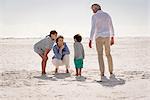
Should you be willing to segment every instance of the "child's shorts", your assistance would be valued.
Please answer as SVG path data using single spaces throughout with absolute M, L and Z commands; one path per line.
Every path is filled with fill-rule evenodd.
M 75 68 L 83 68 L 83 59 L 74 59 Z

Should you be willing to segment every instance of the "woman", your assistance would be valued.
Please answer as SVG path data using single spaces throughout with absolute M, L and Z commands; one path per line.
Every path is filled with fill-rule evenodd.
M 63 36 L 59 36 L 58 38 L 57 36 L 56 43 L 56 44 L 53 48 L 54 55 L 52 59 L 52 62 L 55 67 L 56 67 L 55 72 L 56 74 L 58 71 L 59 66 L 61 66 L 65 65 L 66 67 L 66 73 L 69 73 L 69 69 L 68 71 L 69 65 L 69 56 L 70 52 L 69 49 L 66 44 L 63 40 L 64 40 Z
M 48 56 L 47 56 L 50 51 L 52 48 L 55 41 L 57 37 L 57 32 L 54 30 L 52 30 L 48 36 L 47 36 L 43 39 L 38 42 L 34 45 L 34 50 L 38 55 L 39 53 L 39 55 L 42 59 L 41 66 L 42 64 L 42 75 L 45 74 L 46 74 L 45 69 L 46 69 L 46 65 L 48 58 Z

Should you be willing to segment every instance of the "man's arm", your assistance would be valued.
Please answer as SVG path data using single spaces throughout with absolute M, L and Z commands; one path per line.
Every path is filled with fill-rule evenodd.
M 111 18 L 110 16 L 109 25 L 111 36 L 110 45 L 113 45 L 114 43 L 114 29 Z
M 89 47 L 92 48 L 92 43 L 93 37 L 95 33 L 95 25 L 96 27 L 95 23 L 96 25 L 96 20 L 94 16 L 95 15 L 92 16 L 91 29 L 90 36 Z

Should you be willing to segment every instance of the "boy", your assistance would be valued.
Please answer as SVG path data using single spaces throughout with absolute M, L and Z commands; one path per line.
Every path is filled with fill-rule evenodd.
M 83 67 L 83 61 L 85 54 L 84 53 L 84 49 L 82 43 L 81 44 L 82 39 L 81 35 L 78 34 L 74 36 L 74 42 L 75 40 L 74 47 L 74 62 L 76 70 L 76 76 L 81 76 L 81 71 Z

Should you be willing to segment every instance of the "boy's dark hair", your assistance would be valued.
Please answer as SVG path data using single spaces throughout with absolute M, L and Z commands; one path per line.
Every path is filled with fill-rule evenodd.
M 76 38 L 77 42 L 81 42 L 82 40 L 82 38 L 80 34 L 76 34 L 74 37 L 75 40 Z
M 60 35 L 60 36 L 57 37 L 56 42 L 57 43 L 59 42 L 57 41 L 61 38 L 64 39 L 64 37 Z
M 57 34 L 56 30 L 53 30 L 49 32 L 51 33 L 47 36 L 51 37 L 52 34 L 56 34 L 57 36 Z

